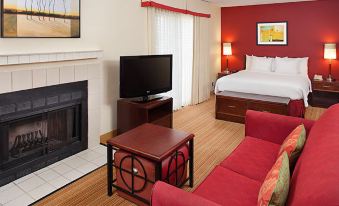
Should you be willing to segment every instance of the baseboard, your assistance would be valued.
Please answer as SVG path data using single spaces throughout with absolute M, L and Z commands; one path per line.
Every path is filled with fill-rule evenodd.
M 106 145 L 106 142 L 110 139 L 116 136 L 117 136 L 117 130 L 112 130 L 114 131 L 111 131 L 107 133 L 100 136 L 100 143 Z

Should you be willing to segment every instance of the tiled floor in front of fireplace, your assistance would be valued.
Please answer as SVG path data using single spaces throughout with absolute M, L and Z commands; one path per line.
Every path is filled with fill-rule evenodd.
M 99 144 L 98 146 L 88 149 L 49 166 L 17 180 L 4 186 L 0 187 L 0 205 L 9 206 L 23 206 L 31 204 L 64 186 L 77 179 L 106 164 L 106 147 Z

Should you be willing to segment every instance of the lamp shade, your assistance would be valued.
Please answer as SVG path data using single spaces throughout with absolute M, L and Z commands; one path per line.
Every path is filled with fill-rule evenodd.
M 223 43 L 223 55 L 232 55 L 232 50 L 231 43 Z
M 337 58 L 336 51 L 336 44 L 332 43 L 327 43 L 326 45 L 325 43 L 324 50 L 324 59 L 335 59 Z

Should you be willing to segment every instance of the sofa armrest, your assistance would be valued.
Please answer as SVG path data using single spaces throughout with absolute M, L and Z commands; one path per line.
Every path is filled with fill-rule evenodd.
M 174 206 L 172 205 L 179 206 L 221 206 L 209 200 L 203 198 L 192 193 L 187 192 L 178 188 L 165 183 L 160 181 L 158 181 L 154 186 L 152 192 L 151 201 L 151 205 L 154 206 Z
M 299 125 L 304 124 L 305 126 L 307 136 L 315 121 L 307 120 L 300 118 L 280 115 L 269 113 L 264 112 L 260 112 L 248 110 L 246 114 L 245 123 L 245 135 L 261 139 L 272 142 L 278 144 L 282 144 L 286 137 Z

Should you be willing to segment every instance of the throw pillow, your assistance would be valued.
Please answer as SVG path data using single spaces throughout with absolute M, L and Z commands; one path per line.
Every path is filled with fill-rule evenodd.
M 258 197 L 258 206 L 279 205 L 285 205 L 287 198 L 289 190 L 290 178 L 289 161 L 287 153 L 283 152 L 279 157 L 275 163 L 272 168 L 268 173 L 260 189 Z
M 284 141 L 282 145 L 281 146 L 278 156 L 282 154 L 285 150 L 287 152 L 289 159 L 290 165 L 292 168 L 295 164 L 301 153 L 305 143 L 306 139 L 306 131 L 304 125 L 300 125 L 292 131 Z

